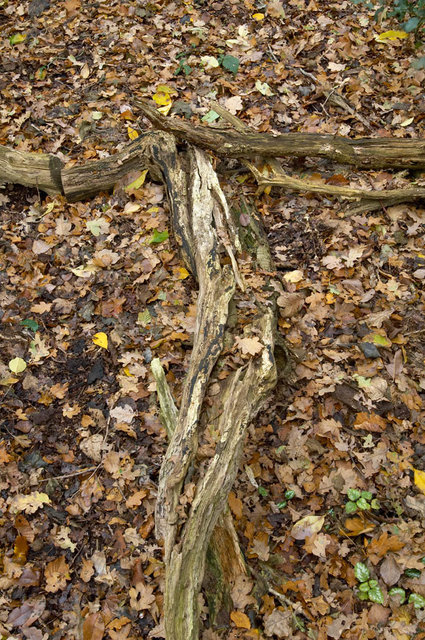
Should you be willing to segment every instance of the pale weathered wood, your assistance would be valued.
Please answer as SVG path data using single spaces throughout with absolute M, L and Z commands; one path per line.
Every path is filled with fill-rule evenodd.
M 52 155 L 26 152 L 11 149 L 0 144 L 0 183 L 17 183 L 25 186 L 34 187 L 51 195 L 62 194 L 63 190 L 61 179 L 62 162 L 56 157 Z

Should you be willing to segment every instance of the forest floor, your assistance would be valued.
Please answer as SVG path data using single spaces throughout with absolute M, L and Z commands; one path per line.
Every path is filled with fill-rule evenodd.
M 75 204 L 11 184 L 0 189 L 0 531 L 1 536 L 0 639 L 79 640 L 163 638 L 163 553 L 154 536 L 154 510 L 158 472 L 167 445 L 149 363 L 159 356 L 178 405 L 190 351 L 196 314 L 197 285 L 182 265 L 169 229 L 168 207 L 162 186 L 136 173 L 109 193 Z M 424 206 L 400 205 L 367 212 L 354 211 L 347 202 L 277 190 L 262 192 L 238 161 L 216 161 L 224 193 L 244 225 L 245 216 L 258 215 L 266 231 L 285 291 L 280 309 L 279 330 L 293 352 L 292 372 L 278 387 L 249 430 L 243 464 L 228 502 L 251 575 L 239 577 L 232 589 L 233 611 L 219 630 L 208 629 L 207 608 L 203 606 L 204 640 L 251 638 L 419 640 L 425 638 L 425 291 Z M 137 110 L 136 99 L 152 97 L 167 115 L 212 123 L 210 99 L 215 99 L 256 131 L 329 133 L 352 137 L 425 137 L 425 70 L 410 66 L 417 55 L 413 37 L 376 39 L 381 33 L 400 28 L 393 19 L 377 24 L 362 4 L 308 0 L 181 2 L 4 0 L 0 1 L 1 112 L 0 143 L 16 149 L 54 153 L 70 166 L 112 154 L 149 127 Z M 384 189 L 425 182 L 425 173 L 379 171 L 361 172 L 321 160 L 285 162 L 285 171 L 324 183 Z M 339 94 L 353 110 L 337 107 L 331 97 Z

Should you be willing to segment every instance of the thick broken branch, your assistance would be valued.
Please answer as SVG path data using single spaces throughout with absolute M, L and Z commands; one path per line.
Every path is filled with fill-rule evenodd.
M 425 140 L 417 139 L 377 138 L 368 138 L 350 139 L 337 136 L 298 132 L 278 135 L 263 133 L 243 133 L 229 130 L 224 132 L 211 127 L 195 125 L 176 118 L 163 117 L 150 102 L 137 100 L 136 103 L 142 112 L 157 128 L 168 131 L 181 138 L 199 147 L 212 150 L 219 156 L 242 158 L 252 158 L 256 156 L 275 157 L 323 157 L 338 163 L 353 165 L 360 168 L 396 168 L 425 169 Z

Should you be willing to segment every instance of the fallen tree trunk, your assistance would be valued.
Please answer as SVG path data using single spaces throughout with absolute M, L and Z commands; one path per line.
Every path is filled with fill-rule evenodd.
M 388 206 L 404 202 L 413 202 L 425 199 L 425 186 L 415 185 L 405 188 L 382 190 L 364 190 L 350 187 L 322 184 L 286 175 L 274 159 L 278 157 L 299 157 L 312 156 L 325 157 L 335 162 L 349 164 L 362 168 L 401 168 L 418 169 L 425 168 L 425 140 L 380 138 L 352 140 L 333 136 L 299 133 L 276 136 L 255 133 L 219 105 L 214 108 L 236 129 L 221 129 L 197 126 L 174 118 L 166 118 L 160 114 L 148 102 L 137 102 L 144 114 L 154 125 L 199 147 L 212 150 L 218 155 L 242 158 L 260 185 L 282 187 L 294 191 L 315 193 L 352 200 L 363 201 L 366 207 L 373 207 L 373 202 Z M 16 151 L 0 145 L 0 182 L 9 182 L 37 188 L 51 195 L 62 194 L 71 203 L 111 189 L 131 171 L 148 168 L 147 155 L 156 144 L 165 146 L 160 132 L 146 132 L 115 155 L 83 165 L 66 168 L 59 159 L 53 155 Z M 271 175 L 263 175 L 249 159 L 260 156 L 268 160 L 274 170 Z M 151 165 L 150 170 L 158 180 L 158 169 Z
M 240 248 L 238 233 L 217 178 L 207 155 L 199 149 L 191 147 L 178 153 L 174 134 L 224 156 L 250 158 L 259 154 L 265 157 L 316 155 L 359 166 L 425 168 L 425 142 L 412 140 L 348 140 L 308 134 L 291 134 L 274 137 L 241 130 L 223 132 L 162 117 L 152 108 L 142 103 L 144 112 L 157 126 L 172 132 L 147 132 L 115 156 L 66 169 L 53 156 L 27 153 L 0 148 L 0 180 L 36 187 L 52 195 L 61 194 L 72 202 L 110 189 L 130 171 L 148 168 L 154 177 L 164 182 L 170 203 L 173 231 L 185 263 L 199 282 L 197 321 L 193 349 L 178 414 L 166 386 L 157 389 L 167 407 L 166 420 L 170 442 L 160 473 L 156 511 L 156 533 L 164 542 L 165 574 L 165 624 L 167 640 L 199 640 L 198 596 L 203 580 L 208 546 L 216 526 L 229 536 L 228 549 L 234 548 L 235 567 L 244 565 L 237 551 L 234 529 L 228 521 L 227 497 L 236 475 L 242 453 L 246 428 L 276 383 L 277 375 L 274 357 L 275 337 L 275 311 L 274 296 L 280 284 L 273 281 L 273 270 L 267 245 L 253 224 L 254 245 L 250 268 L 255 270 L 257 262 L 264 284 L 260 299 L 253 290 L 247 291 L 243 277 L 239 272 L 236 256 Z M 242 336 L 256 342 L 255 357 L 240 358 L 240 365 L 227 368 L 227 377 L 219 380 L 220 392 L 214 418 L 207 419 L 203 404 L 214 369 L 223 358 L 223 346 L 235 350 L 237 341 Z M 279 179 L 286 187 L 310 190 L 352 198 L 381 199 L 358 191 L 311 184 L 281 175 Z M 247 295 L 251 306 L 249 318 L 245 319 L 243 334 L 238 326 L 231 330 L 228 323 L 229 305 L 236 292 L 238 296 Z M 206 439 L 212 451 L 201 467 L 196 466 L 199 439 Z M 418 192 L 390 193 L 392 198 L 423 198 L 423 190 Z M 212 553 L 220 557 L 219 532 L 211 545 Z M 261 184 L 266 182 L 254 165 L 248 165 Z M 281 172 L 276 161 L 272 159 L 275 172 Z M 193 467 L 195 472 L 194 479 L 189 479 Z

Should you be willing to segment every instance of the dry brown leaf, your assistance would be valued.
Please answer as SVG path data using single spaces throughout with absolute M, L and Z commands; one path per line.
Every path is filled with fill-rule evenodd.
M 66 587 L 66 582 L 70 579 L 69 566 L 66 561 L 64 556 L 60 556 L 46 565 L 45 573 L 44 575 L 46 582 L 45 591 L 52 593 L 62 590 Z
M 83 626 L 83 640 L 102 640 L 104 635 L 105 625 L 102 616 L 100 612 L 97 612 L 90 614 L 84 619 Z
M 285 612 L 280 609 L 276 609 L 265 619 L 264 631 L 266 636 L 274 636 L 278 638 L 293 638 L 292 623 L 291 624 L 292 617 L 292 613 L 288 608 Z
M 242 338 L 237 335 L 235 339 L 237 347 L 243 352 L 241 353 L 245 354 L 256 355 L 261 352 L 264 346 L 259 340 L 258 336 Z
M 153 602 L 155 602 L 155 597 L 153 594 L 154 589 L 149 585 L 139 582 L 133 587 L 129 590 L 130 600 L 130 604 L 131 608 L 137 611 L 141 611 L 147 609 L 149 609 Z

